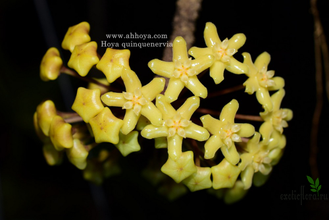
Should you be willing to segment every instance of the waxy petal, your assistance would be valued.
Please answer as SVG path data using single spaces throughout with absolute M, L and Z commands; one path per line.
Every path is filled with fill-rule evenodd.
M 211 22 L 207 22 L 204 31 L 204 39 L 207 46 L 208 47 L 210 48 L 217 43 L 220 44 L 221 42 L 220 38 L 219 38 L 216 26 L 212 23 Z
M 158 59 L 154 59 L 150 61 L 149 60 L 148 66 L 152 71 L 154 73 L 164 77 L 171 78 L 174 70 L 174 64 L 173 62 L 163 61 Z
M 220 121 L 224 123 L 227 123 L 234 124 L 234 121 L 236 113 L 238 109 L 239 105 L 237 101 L 238 100 L 233 99 L 230 103 L 226 104 L 223 108 L 220 115 Z
M 270 54 L 266 52 L 263 52 L 263 53 L 259 55 L 256 59 L 254 63 L 255 66 L 259 71 L 263 69 L 264 68 L 266 68 L 267 69 L 271 59 Z
M 189 98 L 188 98 L 177 111 L 181 116 L 181 117 L 185 119 L 190 120 L 191 117 L 195 111 L 199 108 L 200 102 L 200 98 L 196 96 L 194 96 Z
M 187 50 L 186 41 L 180 36 L 179 36 L 175 38 L 173 42 L 173 60 L 174 62 L 183 60 L 184 61 L 188 59 Z
M 170 78 L 167 89 L 166 88 L 165 95 L 167 99 L 170 103 L 176 100 L 177 100 L 178 97 L 180 93 L 181 92 L 185 85 L 180 79 L 174 78 Z
M 122 107 L 127 101 L 124 97 L 123 93 L 108 92 L 104 94 L 101 97 L 102 102 L 108 106 L 111 106 Z
M 227 160 L 229 162 L 234 165 L 235 165 L 239 162 L 240 158 L 240 157 L 234 144 L 230 147 L 222 147 L 221 149 L 222 153 Z
M 208 94 L 207 88 L 201 83 L 197 77 L 198 76 L 192 76 L 191 78 L 190 76 L 186 86 L 195 96 L 198 96 L 202 98 L 206 98 Z
M 244 185 L 244 189 L 246 190 L 250 188 L 252 184 L 253 174 L 254 176 L 254 170 L 252 166 L 251 165 L 247 167 L 246 168 L 245 170 L 241 172 L 241 179 Z
M 175 109 L 173 108 L 171 104 L 167 101 L 165 96 L 160 94 L 160 95 L 157 96 L 156 101 L 156 105 L 157 107 L 161 112 L 163 116 L 163 120 L 164 120 L 168 119 L 173 118 L 176 113 Z
M 227 65 L 227 64 L 224 63 L 219 61 L 215 61 L 211 67 L 210 68 L 210 75 L 213 79 L 215 83 L 216 84 L 217 84 L 221 83 L 224 79 L 224 71 Z
M 175 161 L 176 160 L 181 156 L 182 152 L 182 143 L 183 137 L 180 136 L 176 134 L 175 135 L 167 138 L 168 144 L 168 153 L 170 158 Z
M 135 111 L 134 113 L 134 109 L 126 109 L 126 112 L 123 121 L 123 125 L 121 129 L 121 132 L 125 135 L 126 135 L 132 131 L 135 128 L 139 118 L 140 114 L 138 115 L 136 115 Z
M 204 157 L 206 159 L 210 159 L 214 157 L 218 149 L 223 146 L 223 143 L 219 135 L 212 135 L 206 142 L 204 146 L 205 150 Z
M 246 36 L 242 33 L 237 33 L 239 34 L 236 34 L 230 38 L 228 44 L 228 48 L 232 48 L 237 50 L 243 46 L 245 44 L 246 40 Z
M 206 141 L 210 136 L 209 132 L 204 128 L 200 126 L 193 123 L 189 123 L 191 124 L 185 129 L 185 134 L 187 138 L 191 138 L 196 140 L 199 141 Z
M 141 131 L 141 135 L 145 138 L 150 139 L 161 137 L 167 137 L 168 135 L 168 128 L 164 126 L 160 126 L 148 125 Z
M 235 59 L 236 58 L 230 57 L 230 60 L 228 66 L 226 66 L 226 70 L 235 74 L 241 74 L 248 73 L 249 71 L 249 70 L 248 66 L 243 63 L 240 62 Z
M 151 102 L 147 102 L 146 104 L 142 106 L 141 110 L 141 114 L 147 118 L 153 125 L 160 126 L 162 123 L 162 114 L 158 108 Z
M 135 72 L 129 69 L 125 69 L 122 73 L 122 76 L 121 76 L 125 85 L 126 91 L 127 92 L 133 93 L 137 90 L 135 89 L 141 89 L 142 86 L 140 81 L 138 77 Z
M 144 97 L 149 101 L 151 101 L 155 99 L 157 95 L 161 93 L 163 91 L 165 84 L 165 79 L 160 77 L 156 77 L 146 85 L 141 88 L 141 91 Z

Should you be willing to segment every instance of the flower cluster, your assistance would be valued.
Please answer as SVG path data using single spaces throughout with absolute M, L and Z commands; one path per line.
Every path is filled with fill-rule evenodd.
M 240 33 L 220 41 L 215 24 L 207 22 L 204 33 L 206 48 L 187 48 L 185 40 L 178 35 L 173 42 L 173 58 L 171 62 L 154 59 L 148 63 L 150 70 L 158 76 L 143 86 L 138 76 L 129 66 L 130 50 L 108 48 L 102 57 L 97 52 L 97 43 L 91 40 L 89 35 L 90 27 L 86 21 L 69 28 L 61 46 L 72 53 L 67 65 L 70 69 L 64 66 L 57 48 L 50 48 L 43 57 L 40 68 L 41 79 L 45 81 L 54 80 L 63 72 L 90 82 L 87 88 L 79 87 L 70 113 L 57 111 L 52 101 L 48 100 L 39 105 L 34 116 L 35 130 L 44 144 L 43 151 L 49 165 L 60 164 L 65 151 L 70 162 L 83 171 L 86 179 L 101 184 L 103 178 L 117 173 L 121 170 L 116 162 L 120 155 L 125 156 L 141 150 L 140 142 L 146 139 L 155 139 L 155 149 L 167 148 L 167 160 L 161 166 L 160 170 L 147 168 L 146 175 L 155 182 L 162 182 L 164 173 L 179 184 L 184 185 L 191 191 L 213 188 L 214 193 L 223 195 L 225 202 L 231 203 L 241 199 L 252 184 L 261 185 L 282 156 L 286 143 L 286 138 L 282 131 L 293 117 L 292 110 L 280 107 L 285 94 L 283 77 L 274 77 L 274 71 L 267 69 L 270 62 L 270 55 L 264 51 L 253 63 L 250 54 L 243 52 L 244 61 L 240 62 L 233 57 L 246 41 L 245 35 Z M 254 124 L 235 122 L 240 103 L 234 98 L 217 114 L 210 110 L 197 118 L 201 100 L 208 98 L 208 90 L 200 80 L 201 73 L 208 70 L 216 85 L 224 81 L 224 71 L 226 70 L 234 74 L 245 74 L 248 78 L 244 83 L 246 93 L 251 94 L 256 93 L 257 100 L 265 111 L 258 116 L 245 116 L 247 122 L 252 120 Z M 175 107 L 184 87 L 194 94 L 181 103 L 179 109 Z M 105 74 L 103 78 L 95 79 L 88 75 L 93 67 Z M 113 89 L 112 84 L 119 80 L 123 82 L 125 89 Z M 259 122 L 259 131 L 255 126 Z M 156 174 L 161 171 L 162 175 Z

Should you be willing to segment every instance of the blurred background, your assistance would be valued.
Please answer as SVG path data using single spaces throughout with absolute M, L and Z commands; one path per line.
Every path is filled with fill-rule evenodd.
M 287 138 L 286 150 L 279 164 L 275 166 L 267 183 L 260 188 L 252 187 L 243 200 L 231 205 L 227 205 L 206 191 L 189 193 L 173 201 L 169 201 L 164 197 L 158 194 L 156 189 L 140 175 L 138 154 L 126 156 L 123 161 L 124 166 L 122 174 L 105 180 L 102 186 L 97 187 L 84 180 L 81 172 L 65 160 L 61 166 L 49 167 L 42 156 L 42 145 L 34 131 L 32 117 L 37 105 L 44 100 L 52 99 L 59 110 L 66 110 L 79 83 L 75 79 L 67 78 L 45 83 L 39 77 L 39 65 L 44 54 L 50 46 L 59 46 L 68 28 L 83 21 L 88 21 L 91 26 L 90 36 L 100 45 L 101 41 L 107 40 L 106 34 L 127 34 L 136 32 L 140 34 L 167 34 L 168 40 L 172 32 L 172 22 L 175 10 L 175 1 L 101 1 L 81 0 L 77 1 L 51 0 L 45 1 L 1 0 L 0 5 L 0 78 L 1 105 L 0 148 L 0 219 L 169 219 L 177 219 L 238 218 L 250 216 L 256 219 L 329 219 L 329 201 L 305 200 L 301 202 L 297 200 L 285 201 L 280 199 L 281 194 L 299 194 L 302 186 L 308 194 L 310 188 L 306 175 L 312 176 L 310 161 L 311 145 L 318 148 L 316 158 L 318 170 L 318 177 L 322 186 L 320 193 L 329 196 L 329 117 L 328 100 L 325 90 L 320 98 L 323 103 L 316 142 L 311 143 L 312 120 L 317 100 L 315 74 L 314 33 L 314 22 L 309 0 L 245 1 L 204 1 L 196 24 L 195 46 L 205 47 L 203 33 L 206 22 L 211 21 L 216 25 L 221 39 L 228 38 L 237 33 L 244 33 L 248 40 L 235 56 L 238 60 L 242 61 L 241 52 L 248 51 L 254 59 L 265 50 L 273 56 L 268 69 L 275 70 L 275 75 L 284 77 L 286 94 L 281 107 L 293 109 L 294 117 L 284 132 Z M 164 48 L 131 48 L 130 66 L 140 77 L 143 85 L 149 82 L 154 76 L 146 64 L 153 58 L 162 58 Z M 329 10 L 329 1 L 319 0 L 317 5 L 328 44 Z M 244 82 L 244 77 L 226 73 L 224 82 L 217 87 L 213 86 L 210 90 L 215 91 L 230 85 L 235 85 Z M 241 112 L 248 111 L 253 99 L 257 106 L 254 96 L 243 95 L 239 99 Z M 221 109 L 232 97 L 224 96 L 217 107 Z M 63 52 L 64 64 L 69 60 L 69 53 Z M 106 48 L 99 47 L 98 51 L 102 55 Z M 226 78 L 238 80 L 226 83 Z M 323 87 L 327 78 L 323 76 Z

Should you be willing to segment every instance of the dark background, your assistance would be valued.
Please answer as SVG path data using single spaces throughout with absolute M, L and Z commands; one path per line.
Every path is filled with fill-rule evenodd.
M 285 130 L 287 141 L 286 151 L 279 164 L 275 166 L 268 182 L 260 188 L 252 187 L 244 199 L 238 203 L 228 206 L 205 191 L 188 194 L 171 203 L 157 194 L 155 189 L 137 173 L 135 155 L 125 158 L 126 169 L 122 175 L 106 180 L 101 187 L 95 187 L 83 179 L 80 171 L 66 161 L 61 166 L 51 167 L 46 164 L 42 154 L 42 144 L 34 133 L 32 119 L 36 106 L 43 100 L 52 98 L 59 110 L 65 110 L 69 104 L 64 101 L 73 98 L 70 94 L 77 84 L 76 80 L 70 79 L 70 86 L 64 85 L 66 99 L 62 96 L 59 81 L 42 82 L 39 77 L 39 66 L 41 58 L 50 46 L 56 46 L 56 38 L 60 44 L 68 27 L 87 20 L 91 25 L 90 37 L 100 45 L 101 40 L 106 40 L 105 33 L 126 34 L 132 32 L 171 35 L 175 1 L 90 1 L 86 0 L 74 1 L 53 0 L 47 1 L 50 13 L 45 10 L 41 11 L 51 17 L 56 35 L 51 34 L 52 25 L 47 25 L 47 36 L 44 35 L 34 1 L 12 0 L 1 0 L 0 5 L 0 72 L 1 112 L 0 165 L 0 219 L 138 219 L 200 219 L 215 218 L 296 219 L 329 219 L 329 202 L 312 200 L 304 201 L 284 201 L 280 199 L 280 194 L 290 194 L 294 191 L 299 193 L 303 185 L 306 193 L 310 193 L 306 175 L 312 175 L 309 164 L 311 124 L 316 101 L 315 67 L 313 29 L 313 21 L 309 1 L 304 0 L 250 1 L 204 1 L 196 27 L 196 46 L 204 47 L 203 31 L 207 20 L 216 24 L 221 39 L 228 37 L 240 32 L 247 36 L 247 42 L 234 57 L 241 61 L 240 53 L 246 51 L 251 53 L 253 60 L 264 51 L 270 52 L 272 59 L 269 68 L 276 70 L 276 75 L 284 77 L 286 94 L 281 106 L 294 110 L 294 117 Z M 329 196 L 329 127 L 328 100 L 324 97 L 324 105 L 319 126 L 317 163 L 322 194 Z M 131 52 L 130 65 L 133 70 L 138 73 L 143 84 L 149 82 L 153 75 L 146 65 L 152 58 L 162 58 L 163 48 L 129 48 Z M 329 1 L 319 0 L 318 6 L 328 42 Z M 244 112 L 244 106 L 252 106 L 251 101 L 255 102 L 255 96 L 242 95 L 238 100 L 241 104 L 240 111 Z M 231 83 L 231 74 L 226 73 L 224 82 L 217 87 L 208 88 L 212 91 L 224 88 Z M 229 96 L 220 98 L 218 109 L 229 101 Z M 69 60 L 68 53 L 63 52 L 64 63 Z M 241 76 L 237 76 L 237 84 L 244 81 Z M 105 48 L 99 48 L 102 54 Z

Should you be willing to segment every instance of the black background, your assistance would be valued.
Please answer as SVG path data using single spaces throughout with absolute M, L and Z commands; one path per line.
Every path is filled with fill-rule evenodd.
M 134 155 L 125 158 L 126 170 L 121 176 L 110 178 L 100 188 L 92 186 L 82 178 L 81 172 L 66 161 L 61 166 L 51 167 L 46 164 L 42 155 L 41 144 L 33 130 L 32 116 L 36 107 L 42 100 L 52 99 L 59 110 L 65 110 L 67 106 L 61 93 L 58 81 L 42 82 L 39 77 L 39 63 L 47 48 L 56 45 L 56 38 L 60 43 L 68 28 L 82 21 L 88 21 L 91 25 L 90 37 L 100 45 L 106 33 L 125 34 L 132 32 L 170 35 L 172 30 L 172 21 L 175 9 L 175 1 L 90 1 L 86 0 L 74 1 L 53 0 L 47 1 L 56 35 L 44 35 L 34 2 L 19 0 L 1 0 L 0 7 L 0 84 L 1 99 L 0 178 L 1 182 L 0 201 L 0 218 L 7 219 L 160 219 L 205 219 L 209 218 L 226 219 L 250 218 L 257 219 L 329 219 L 329 201 L 285 201 L 280 199 L 281 194 L 299 193 L 303 185 L 306 193 L 310 193 L 306 175 L 312 175 L 309 164 L 311 127 L 313 112 L 316 104 L 315 63 L 314 57 L 313 22 L 309 1 L 282 0 L 272 1 L 259 0 L 249 1 L 204 1 L 196 26 L 196 46 L 204 47 L 203 31 L 206 22 L 211 21 L 217 26 L 220 38 L 230 37 L 236 33 L 244 33 L 248 40 L 235 56 L 241 62 L 240 52 L 248 51 L 255 58 L 265 50 L 273 56 L 268 69 L 274 69 L 277 76 L 285 78 L 286 95 L 281 106 L 294 110 L 294 117 L 285 130 L 287 141 L 286 151 L 280 162 L 274 169 L 268 182 L 260 188 L 252 187 L 244 199 L 237 203 L 229 206 L 204 191 L 188 194 L 171 203 L 157 194 L 155 189 L 136 172 L 135 163 L 139 161 Z M 321 188 L 320 193 L 328 196 L 329 186 L 328 100 L 325 98 L 319 129 L 317 146 L 319 150 L 317 159 Z M 152 58 L 162 58 L 163 48 L 129 48 L 131 52 L 130 65 L 133 70 L 138 73 L 144 85 L 154 77 L 147 64 Z M 328 42 L 328 33 L 329 1 L 320 0 L 318 6 Z M 225 73 L 226 80 L 216 87 L 208 88 L 213 91 L 244 82 L 244 77 Z M 255 97 L 242 94 L 238 99 L 241 105 L 240 112 L 251 110 L 250 106 L 257 105 Z M 70 91 L 79 84 L 75 79 L 71 79 L 71 87 L 65 86 L 66 96 L 70 101 Z M 233 97 L 224 96 L 215 107 L 219 109 Z M 101 192 L 104 197 L 94 200 L 95 196 Z M 65 64 L 69 57 L 65 51 L 63 57 Z M 205 79 L 207 85 L 212 81 Z M 102 54 L 105 48 L 99 48 Z

